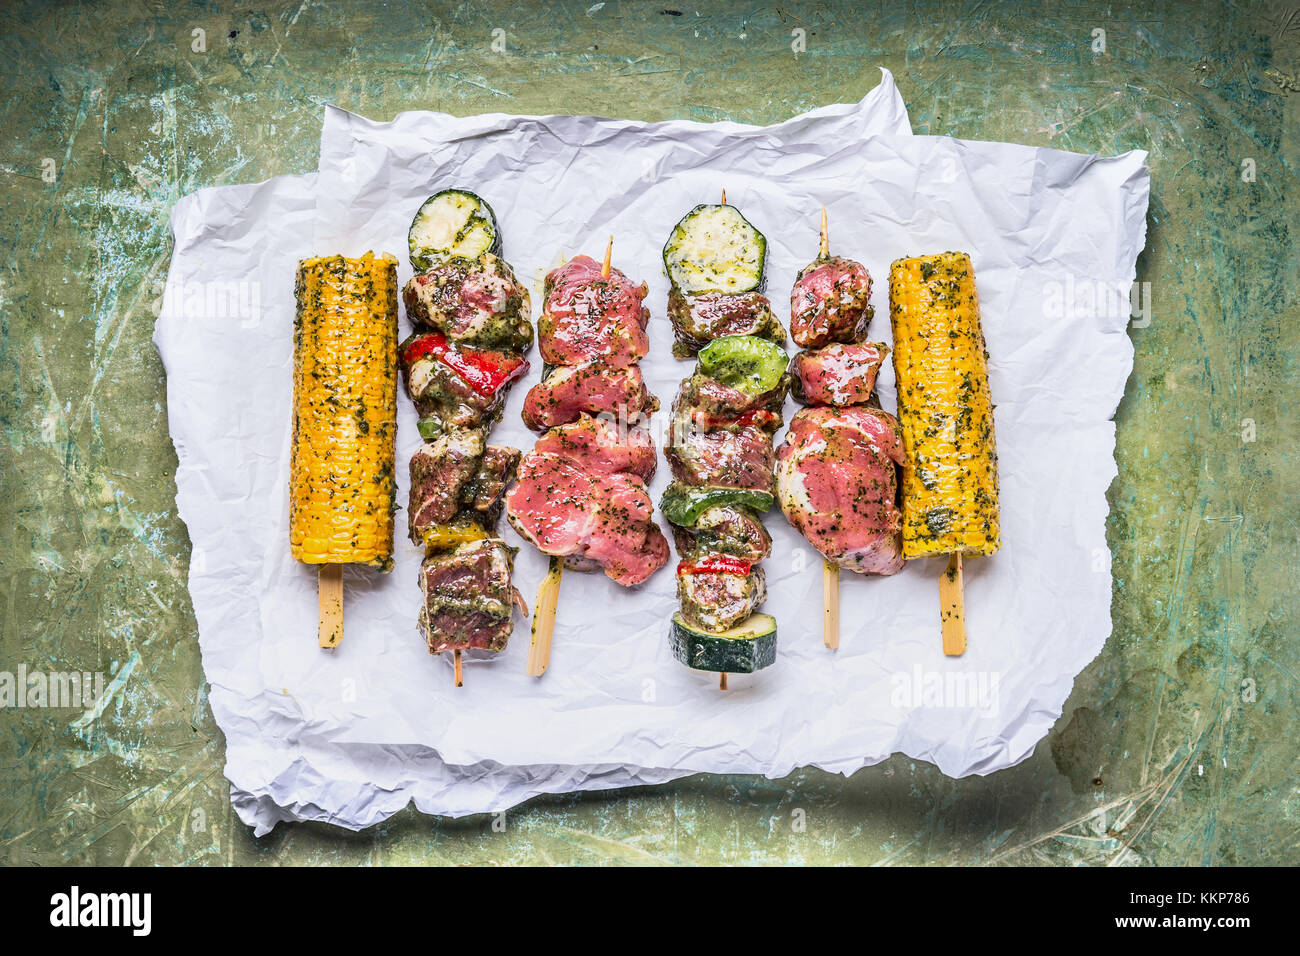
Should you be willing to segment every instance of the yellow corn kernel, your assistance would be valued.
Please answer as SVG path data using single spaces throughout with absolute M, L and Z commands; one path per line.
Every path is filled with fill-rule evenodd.
M 891 265 L 889 286 L 899 418 L 906 458 L 902 479 L 903 551 L 905 559 L 954 553 L 988 555 L 1000 548 L 997 459 L 985 344 L 981 328 L 977 292 L 970 257 L 964 253 L 950 252 L 899 259 Z
M 331 256 L 302 260 L 297 270 L 290 491 L 290 540 L 292 557 L 307 563 L 365 563 L 389 570 L 392 566 L 395 477 L 397 305 L 396 258 L 368 253 L 359 259 Z

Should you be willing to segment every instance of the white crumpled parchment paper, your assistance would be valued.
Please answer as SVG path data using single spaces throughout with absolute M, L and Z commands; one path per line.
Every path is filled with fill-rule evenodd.
M 990 772 L 1024 759 L 1058 716 L 1076 674 L 1100 649 L 1111 629 L 1105 490 L 1114 475 L 1112 416 L 1131 366 L 1125 289 L 1144 240 L 1148 179 L 1142 152 L 1106 159 L 1025 147 L 903 135 L 907 118 L 889 76 L 858 106 L 826 108 L 765 130 L 728 124 L 638 124 L 581 117 L 470 117 L 409 113 L 382 125 L 333 109 L 327 113 L 318 181 L 301 176 L 187 196 L 173 212 L 177 249 L 156 340 L 167 365 L 171 428 L 180 459 L 177 500 L 196 547 L 191 586 L 215 714 L 226 735 L 236 810 L 262 833 L 280 819 L 322 819 L 357 828 L 378 821 L 413 800 L 422 811 L 455 814 L 501 809 L 537 793 L 659 782 L 693 771 L 782 774 L 806 764 L 846 773 L 900 751 L 956 775 Z M 900 255 L 962 248 L 974 257 L 990 359 L 1002 484 L 1003 551 L 965 566 L 969 652 L 956 660 L 940 654 L 936 560 L 914 562 L 892 579 L 843 578 L 841 649 L 833 655 L 821 646 L 821 568 L 816 553 L 772 511 L 768 610 L 781 622 L 778 663 L 719 692 L 715 677 L 678 666 L 667 649 L 666 623 L 676 605 L 671 567 L 631 592 L 598 575 L 565 574 L 550 672 L 540 681 L 525 676 L 526 621 L 504 654 L 467 661 L 465 687 L 452 688 L 448 660 L 427 655 L 416 632 L 418 550 L 399 537 L 394 575 L 348 570 L 345 643 L 331 654 L 315 649 L 315 573 L 287 557 L 287 486 L 293 261 L 310 253 L 383 249 L 405 258 L 405 230 L 420 200 L 448 184 L 471 186 L 495 206 L 505 237 L 505 255 L 522 277 L 537 280 L 564 255 L 598 254 L 613 233 L 616 266 L 650 284 L 652 350 L 642 368 L 666 407 L 691 364 L 673 360 L 659 251 L 670 227 L 691 206 L 726 193 L 769 238 L 769 294 L 784 319 L 794 272 L 816 254 L 818 208 L 828 205 L 833 251 L 865 261 L 877 280 L 875 338 L 888 341 L 887 264 Z M 529 447 L 536 438 L 517 419 L 525 390 L 541 376 L 535 351 L 533 372 L 517 389 L 492 440 Z M 200 307 L 184 288 L 249 282 L 248 309 Z M 515 581 L 531 599 L 546 561 L 524 544 Z M 399 415 L 399 476 L 419 440 L 407 402 Z M 879 386 L 886 409 L 895 403 L 889 369 Z M 652 490 L 656 500 L 668 478 L 664 464 Z

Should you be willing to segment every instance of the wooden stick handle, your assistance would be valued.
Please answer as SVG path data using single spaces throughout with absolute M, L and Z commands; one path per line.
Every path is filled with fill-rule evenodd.
M 828 258 L 829 253 L 827 215 L 826 208 L 823 204 L 821 211 L 820 237 L 819 246 L 819 259 L 824 259 Z
M 834 650 L 839 648 L 839 586 L 840 570 L 838 565 L 828 560 L 823 560 L 824 629 L 824 643 L 826 648 Z
M 462 652 L 461 649 L 454 649 L 454 684 L 457 688 L 463 686 Z
M 949 562 L 946 570 L 940 579 L 940 602 L 943 651 L 945 655 L 960 656 L 965 652 L 967 640 L 964 618 L 964 607 L 962 557 L 961 553 L 955 553 L 949 556 Z
M 319 606 L 318 643 L 320 648 L 333 648 L 338 646 L 343 636 L 343 564 L 321 564 L 318 571 L 318 602 Z
M 719 686 L 720 690 L 724 691 L 728 690 L 728 673 L 722 672 L 719 679 Z
M 563 557 L 551 556 L 547 575 L 539 586 L 534 608 L 530 646 L 526 673 L 530 676 L 541 677 L 548 668 L 559 592 L 563 569 Z
M 601 272 L 601 277 L 608 277 L 611 272 L 612 246 L 613 238 L 611 234 L 608 241 Z
M 721 203 L 725 205 L 727 201 L 725 188 L 723 188 L 721 194 Z

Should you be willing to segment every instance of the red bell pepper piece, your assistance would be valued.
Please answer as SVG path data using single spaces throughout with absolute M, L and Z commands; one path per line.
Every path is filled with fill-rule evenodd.
M 441 332 L 417 335 L 403 351 L 402 360 L 407 367 L 432 354 L 441 363 L 451 369 L 479 394 L 491 397 L 505 385 L 526 373 L 529 364 L 523 358 L 496 351 L 452 346 Z
M 678 564 L 677 575 L 709 573 L 723 573 L 747 576 L 753 567 L 753 563 L 734 556 L 722 554 L 711 554 L 694 561 L 684 561 Z

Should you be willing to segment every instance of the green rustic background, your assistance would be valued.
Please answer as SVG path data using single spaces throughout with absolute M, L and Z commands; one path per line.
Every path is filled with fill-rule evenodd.
M 65 710 L 0 710 L 0 862 L 19 863 L 1046 863 L 1300 863 L 1297 607 L 1293 583 L 1300 541 L 1295 453 L 1300 272 L 1296 236 L 1300 101 L 1300 13 L 1293 4 L 863 3 L 489 3 L 178 2 L 6 4 L 0 16 L 3 266 L 0 276 L 0 419 L 4 431 L 0 534 L 0 667 L 116 672 L 111 701 L 96 720 Z M 176 512 L 163 371 L 150 334 L 170 252 L 168 207 L 193 189 L 315 169 L 322 107 L 330 101 L 380 120 L 403 110 L 555 112 L 768 123 L 826 103 L 856 100 L 877 82 L 879 65 L 893 70 L 917 131 L 1103 153 L 1149 149 L 1152 183 L 1148 244 L 1138 267 L 1154 298 L 1151 324 L 1131 330 L 1137 362 L 1117 418 L 1119 477 L 1110 490 L 1114 636 L 1082 675 L 1051 735 L 1024 764 L 987 778 L 947 779 L 930 766 L 896 757 L 847 779 L 805 771 L 784 780 L 701 776 L 664 788 L 538 800 L 510 814 L 503 834 L 485 816 L 450 822 L 406 812 L 360 835 L 320 825 L 284 826 L 259 841 L 229 811 L 222 738 L 208 708 L 186 578 L 191 545 Z M 806 53 L 791 52 L 794 29 L 806 30 Z M 491 51 L 492 30 L 505 30 L 507 52 Z M 206 53 L 192 50 L 194 28 L 206 31 Z M 1091 49 L 1096 28 L 1105 29 L 1105 52 Z

